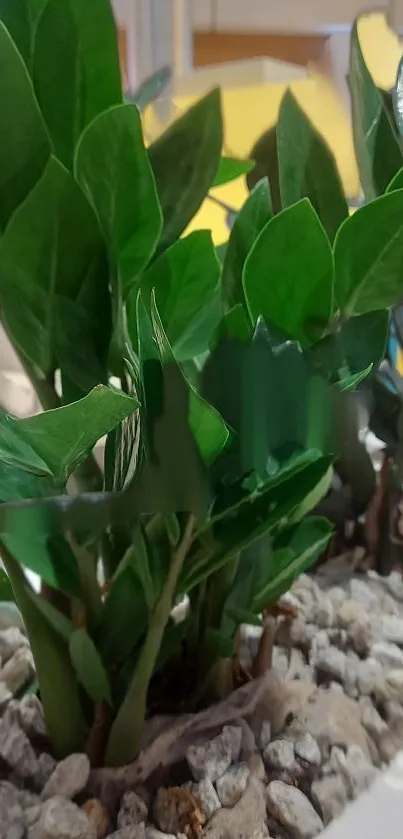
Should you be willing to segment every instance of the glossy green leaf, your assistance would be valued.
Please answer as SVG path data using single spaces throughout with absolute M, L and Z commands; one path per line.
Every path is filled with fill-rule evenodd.
M 334 247 L 335 269 L 335 300 L 338 308 L 346 315 L 359 314 L 395 305 L 401 298 L 401 280 L 403 269 L 403 189 L 382 196 L 357 210 L 341 227 L 336 238 Z
M 287 529 L 275 540 L 272 554 L 268 563 L 268 573 L 269 579 L 260 591 L 256 593 L 253 605 L 254 610 L 259 612 L 276 603 L 283 594 L 289 590 L 293 582 L 319 558 L 326 548 L 331 537 L 333 529 L 331 524 L 325 518 L 315 517 L 308 517 L 295 527 Z
M 403 169 L 402 167 L 392 179 L 386 190 L 387 193 L 391 192 L 396 190 L 403 189 Z
M 97 638 L 97 647 L 108 667 L 112 665 L 122 665 L 132 653 L 146 629 L 148 615 L 148 611 L 140 579 L 131 567 L 127 567 L 114 581 L 103 610 Z
M 161 96 L 170 81 L 172 74 L 171 68 L 168 65 L 158 70 L 151 76 L 147 78 L 135 91 L 131 92 L 126 96 L 126 100 L 131 103 L 136 105 L 141 113 L 148 106 Z
M 276 125 L 273 125 L 257 140 L 249 156 L 255 161 L 255 167 L 247 176 L 247 182 L 249 190 L 252 190 L 262 178 L 267 178 L 270 186 L 270 191 L 272 202 L 273 212 L 278 213 L 282 209 L 280 193 L 278 158 Z
M 106 384 L 108 378 L 106 350 L 109 344 L 108 339 L 110 335 L 110 309 L 108 294 L 104 295 L 105 315 L 104 319 L 97 317 L 96 312 L 81 305 L 79 301 L 56 295 L 54 299 L 53 316 L 53 346 L 56 365 L 61 372 L 63 399 L 64 404 L 79 400 L 99 384 Z M 102 286 L 99 282 L 99 293 L 102 297 Z
M 334 156 L 323 137 L 313 125 L 289 89 L 282 100 L 277 128 L 277 139 L 281 201 L 284 208 L 296 203 L 303 198 L 308 197 L 332 243 L 340 225 L 348 215 L 348 208 L 336 162 Z
M 78 146 L 75 163 L 76 176 L 96 211 L 113 260 L 117 261 L 120 280 L 124 293 L 128 293 L 139 275 L 149 261 L 157 244 L 161 228 L 161 214 L 153 176 L 144 144 L 140 116 L 134 105 L 120 105 L 109 110 L 95 118 L 83 133 Z
M 141 289 L 145 300 L 150 299 L 152 290 L 155 289 L 155 299 L 163 326 L 176 358 L 181 362 L 194 358 L 207 350 L 211 336 L 218 324 L 221 316 L 221 304 L 219 286 L 219 266 L 210 232 L 199 230 L 178 241 L 159 256 L 141 278 Z M 136 308 L 136 290 L 133 290 L 129 302 L 128 329 L 134 347 L 137 343 Z
M 72 633 L 69 643 L 69 647 L 70 657 L 79 682 L 94 703 L 105 702 L 112 706 L 110 687 L 108 677 L 97 648 L 88 633 L 83 629 L 78 629 Z
M 36 671 L 47 728 L 51 739 L 55 755 L 60 759 L 70 754 L 84 749 L 87 732 L 87 727 L 80 702 L 79 687 L 70 660 L 67 646 L 58 633 L 50 626 L 48 621 L 37 607 L 35 600 L 31 595 L 28 584 L 21 570 L 11 555 L 6 555 L 3 550 L 2 556 L 30 641 L 31 648 L 34 656 Z M 67 698 L 69 702 L 69 715 L 59 713 Z
M 11 584 L 8 577 L 4 571 L 0 569 L 0 602 L 13 602 L 15 598 Z
M 200 453 L 207 466 L 211 465 L 226 446 L 229 440 L 230 435 L 228 429 L 219 413 L 213 407 L 203 400 L 195 390 L 189 386 L 190 390 L 189 419 L 189 425 Z
M 215 89 L 189 109 L 186 113 L 173 123 L 161 137 L 150 146 L 148 150 L 163 214 L 164 224 L 159 249 L 163 250 L 174 242 L 183 232 L 201 205 L 213 183 L 219 166 L 223 137 L 220 96 L 219 90 Z
M 51 602 L 41 595 L 37 594 L 33 591 L 29 591 L 29 597 L 34 603 L 37 609 L 43 616 L 46 620 L 51 628 L 68 644 L 75 629 L 74 623 L 54 606 Z
M 317 368 L 333 382 L 352 376 L 360 375 L 369 368 L 378 365 L 384 357 L 389 327 L 389 313 L 387 309 L 380 309 L 357 316 L 348 318 L 311 348 L 311 355 Z
M 358 373 L 343 377 L 338 383 L 338 385 L 341 391 L 350 391 L 354 390 L 370 375 L 373 370 L 373 366 L 371 363 L 367 368 Z
M 256 185 L 240 210 L 233 225 L 224 258 L 222 274 L 222 287 L 224 297 L 229 305 L 233 306 L 239 303 L 244 303 L 244 294 L 242 284 L 242 273 L 246 259 L 256 240 L 265 226 L 272 217 L 272 209 L 269 183 L 266 178 Z
M 122 89 L 116 29 L 110 0 L 95 0 L 89 4 L 76 0 L 48 0 L 37 27 L 33 63 L 33 75 L 36 94 L 51 136 L 56 155 L 68 168 L 72 168 L 75 148 L 83 129 L 98 115 L 112 106 L 122 102 Z
M 69 476 L 85 458 L 98 440 L 126 417 L 138 408 L 138 403 L 132 398 L 118 391 L 100 386 L 93 389 L 90 394 L 78 402 L 25 419 L 16 419 L 4 413 L 0 414 L 0 456 L 8 463 L 35 473 L 52 475 L 56 483 L 63 485 Z
M 295 340 L 306 346 L 319 339 L 327 326 L 332 311 L 333 283 L 333 260 L 329 242 L 321 224 L 309 201 L 305 199 L 279 213 L 263 228 L 245 262 L 243 274 L 243 284 L 249 312 L 254 323 L 262 316 L 273 323 Z
M 220 159 L 218 170 L 212 185 L 213 188 L 223 185 L 232 181 L 243 175 L 245 175 L 254 169 L 255 163 L 251 160 L 246 160 L 238 159 L 226 156 L 222 156 Z
M 46 374 L 54 368 L 54 331 L 61 323 L 56 323 L 55 294 L 75 298 L 91 273 L 97 270 L 98 294 L 102 294 L 102 283 L 106 277 L 104 248 L 98 224 L 91 208 L 72 177 L 56 159 L 51 157 L 41 178 L 11 219 L 0 242 L 0 298 L 5 323 L 12 338 L 26 357 Z M 68 321 L 69 312 L 61 317 Z
M 76 559 L 67 541 L 61 536 L 49 536 L 45 533 L 41 533 L 39 529 L 28 530 L 21 532 L 14 530 L 2 537 L 4 543 L 20 564 L 37 574 L 46 584 L 71 596 L 78 596 L 80 592 L 80 578 Z
M 402 155 L 388 111 L 385 106 L 381 92 L 376 86 L 364 60 L 358 34 L 357 22 L 352 29 L 350 56 L 349 83 L 351 96 L 354 142 L 361 182 L 366 199 L 370 200 L 383 194 L 391 180 L 402 166 Z
M 37 104 L 30 79 L 23 60 L 4 25 L 0 21 L 0 100 L 2 104 L 2 130 L 0 136 L 0 233 L 3 231 L 12 214 L 25 198 L 41 176 L 50 155 L 50 145 L 44 122 Z

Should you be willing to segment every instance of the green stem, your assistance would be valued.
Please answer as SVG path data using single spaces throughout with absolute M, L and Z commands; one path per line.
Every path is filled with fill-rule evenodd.
M 82 546 L 77 543 L 70 533 L 68 539 L 73 552 L 77 560 L 79 570 L 81 585 L 82 600 L 84 604 L 86 613 L 86 621 L 90 632 L 98 626 L 102 610 L 102 602 L 101 593 L 97 578 L 96 569 L 96 558 L 87 550 Z
M 149 683 L 153 674 L 165 629 L 169 619 L 178 580 L 184 561 L 192 543 L 195 520 L 194 514 L 189 514 L 187 522 L 181 540 L 172 555 L 168 576 L 159 599 L 150 618 L 147 635 L 139 657 L 138 663 L 126 696 L 112 727 L 106 754 L 106 764 L 112 766 L 122 765 L 129 762 L 135 758 L 139 749 L 146 714 L 147 698 Z

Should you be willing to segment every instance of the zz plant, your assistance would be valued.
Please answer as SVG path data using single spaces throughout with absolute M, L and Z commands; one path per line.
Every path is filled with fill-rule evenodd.
M 0 550 L 6 572 L 0 580 L 2 598 L 16 598 L 31 642 L 48 729 L 57 756 L 86 748 L 95 764 L 119 765 L 133 760 L 139 751 L 144 723 L 153 710 L 193 709 L 215 698 L 222 689 L 223 666 L 235 654 L 238 629 L 243 622 L 258 622 L 303 569 L 322 554 L 333 531 L 328 521 L 313 512 L 332 481 L 332 462 L 345 442 L 334 423 L 343 395 L 368 376 L 383 354 L 390 305 L 396 302 L 400 285 L 398 222 L 403 206 L 401 189 L 376 200 L 349 218 L 332 158 L 290 95 L 286 101 L 289 131 L 302 126 L 299 157 L 281 140 L 283 183 L 289 184 L 282 211 L 274 216 L 267 179 L 259 182 L 237 216 L 221 266 L 209 231 L 184 232 L 211 188 L 250 170 L 250 162 L 222 158 L 222 125 L 219 90 L 212 91 L 146 149 L 137 106 L 123 102 L 114 24 L 108 0 L 24 0 L 17 5 L 0 1 L 0 97 L 3 125 L 0 137 L 0 310 L 2 323 L 39 397 L 45 412 L 23 420 L 0 412 Z M 103 470 L 94 461 L 93 445 L 106 436 Z M 309 149 L 313 140 L 320 145 L 321 171 L 316 175 Z M 28 567 L 42 578 L 41 593 L 34 591 L 23 571 Z M 315 201 L 306 199 L 304 182 L 315 176 Z M 186 595 L 188 607 L 178 621 L 174 608 Z

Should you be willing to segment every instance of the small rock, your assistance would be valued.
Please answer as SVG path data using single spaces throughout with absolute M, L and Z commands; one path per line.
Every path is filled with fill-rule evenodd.
M 21 629 L 23 629 L 23 622 L 18 609 L 14 603 L 5 601 L 0 603 L 0 630 L 2 631 L 14 627 Z
M 37 760 L 37 768 L 34 779 L 36 788 L 41 791 L 42 791 L 57 766 L 57 762 L 48 752 L 41 752 Z
M 345 786 L 341 778 L 337 775 L 332 775 L 313 782 L 311 788 L 311 794 L 314 801 L 320 808 L 322 812 L 324 824 L 326 826 L 341 814 L 347 802 L 347 794 Z
M 152 827 L 148 827 L 145 831 L 145 839 L 177 839 L 176 835 L 164 833 Z M 141 835 L 132 835 L 129 837 L 117 837 L 116 834 L 112 834 L 118 839 L 142 839 Z M 110 837 L 107 839 L 111 839 Z
M 298 716 L 302 729 L 312 734 L 318 742 L 323 757 L 326 758 L 332 745 L 355 743 L 360 747 L 365 755 L 369 758 L 368 742 L 367 735 L 361 723 L 361 710 L 358 703 L 342 693 L 337 693 L 333 691 L 317 690 L 310 700 L 304 704 Z
M 26 826 L 23 817 L 18 817 L 10 821 L 6 824 L 0 825 L 0 839 L 25 839 L 26 831 Z
M 281 781 L 273 781 L 267 785 L 266 796 L 268 810 L 280 823 L 286 827 L 294 839 L 313 839 L 323 830 L 323 822 L 306 796 L 297 788 Z
M 148 812 L 148 808 L 145 802 L 138 794 L 133 791 L 127 791 L 122 797 L 117 818 L 117 829 L 147 821 Z
M 207 820 L 221 807 L 221 803 L 213 784 L 211 780 L 205 779 L 196 784 L 192 782 L 186 786 L 199 803 L 204 814 Z
M 302 617 L 298 617 L 289 624 L 288 622 L 282 624 L 283 636 L 281 639 L 286 646 L 289 642 L 290 645 L 305 648 L 309 648 L 317 630 L 314 624 L 306 623 Z
M 397 600 L 403 602 L 403 579 L 401 573 L 398 571 L 392 571 L 385 581 L 388 589 L 391 595 Z
M 34 667 L 32 653 L 28 647 L 22 647 L 16 651 L 13 655 L 0 670 L 0 682 L 3 682 L 10 691 L 15 694 L 31 679 L 34 673 Z
M 254 777 L 250 777 L 247 787 L 241 798 L 232 809 L 222 808 L 213 815 L 203 833 L 203 839 L 247 839 L 269 839 L 269 834 L 266 824 L 266 807 L 264 787 L 262 783 Z
M 21 729 L 32 739 L 37 738 L 42 739 L 46 737 L 47 733 L 42 705 L 37 696 L 31 694 L 22 698 L 18 705 L 18 719 Z
M 43 806 L 39 822 L 35 827 L 35 832 L 36 839 L 95 839 L 95 829 L 84 812 L 72 802 L 58 796 L 48 800 Z
M 386 719 L 389 724 L 398 724 L 403 723 L 403 708 L 401 704 L 395 701 L 390 700 L 385 702 L 384 707 L 385 715 Z
M 226 726 L 221 734 L 215 738 L 202 745 L 193 745 L 189 747 L 186 753 L 186 758 L 190 769 L 195 780 L 199 781 L 205 778 L 215 781 L 228 769 L 232 762 L 238 760 L 242 739 L 242 731 L 241 727 Z
M 383 615 L 381 619 L 381 629 L 383 640 L 402 646 L 403 644 L 403 619 L 397 616 Z M 0 680 L 1 678 L 1 670 L 0 672 Z
M 263 757 L 265 765 L 272 770 L 279 770 L 292 772 L 299 768 L 295 758 L 293 743 L 289 740 L 281 739 L 272 741 L 264 750 Z
M 343 588 L 334 586 L 327 590 L 327 596 L 332 602 L 336 608 L 346 600 L 346 594 Z
M 28 638 L 23 634 L 19 628 L 15 627 L 11 627 L 9 628 L 0 630 L 0 658 L 3 664 L 3 665 L 21 648 L 28 647 Z
M 357 655 L 352 651 L 350 650 L 346 657 L 346 661 L 344 681 L 344 686 L 346 694 L 354 699 L 358 696 L 358 690 L 357 686 L 359 659 Z
M 354 578 L 350 580 L 349 588 L 351 600 L 358 602 L 367 608 L 378 608 L 378 593 L 373 590 L 369 585 L 369 584 L 358 578 Z
M 239 764 L 230 768 L 216 781 L 216 788 L 222 807 L 233 807 L 239 800 L 245 791 L 250 773 L 247 764 Z
M 24 819 L 27 827 L 33 827 L 39 821 L 41 813 L 42 808 L 40 804 L 36 804 L 24 810 Z
M 364 756 L 360 748 L 356 746 L 349 746 L 346 754 L 341 748 L 333 747 L 331 755 L 331 762 L 340 774 L 346 785 L 347 792 L 350 798 L 355 798 L 369 787 L 377 775 L 377 770 Z
M 8 839 L 9 835 L 16 839 L 22 839 L 24 832 L 24 822 L 22 809 L 18 797 L 18 791 L 10 782 L 4 781 L 0 783 L 0 839 Z
M 275 645 L 273 648 L 272 667 L 278 672 L 282 675 L 285 676 L 287 673 L 289 665 L 289 657 L 288 652 L 285 647 Z
M 97 799 L 89 799 L 82 805 L 81 809 L 86 815 L 94 829 L 95 833 L 96 839 L 104 839 L 108 834 L 110 827 L 110 821 L 108 812 L 102 802 Z
M 90 771 L 90 764 L 87 755 L 83 754 L 72 754 L 57 764 L 57 766 L 47 782 L 42 792 L 42 799 L 45 800 L 57 796 L 67 799 L 72 799 L 83 790 L 87 783 Z
M 205 821 L 205 816 L 201 809 L 199 803 L 188 789 L 177 787 L 159 788 L 155 797 L 153 808 L 154 820 L 158 828 L 162 831 L 169 834 L 176 834 L 181 832 L 185 826 L 192 834 L 199 834 Z
M 7 686 L 4 682 L 0 682 L 0 714 L 12 699 L 13 695 Z
M 380 662 L 384 668 L 389 669 L 399 668 L 403 667 L 403 651 L 395 644 L 382 641 L 378 641 L 371 646 L 370 653 L 371 658 L 375 659 Z
M 323 597 L 319 602 L 316 607 L 316 623 L 321 629 L 325 629 L 329 628 L 333 626 L 335 616 L 334 611 L 334 605 L 332 601 L 329 597 Z
M 385 698 L 388 700 L 395 701 L 403 705 L 403 669 L 393 669 L 388 672 L 385 678 Z
M 376 659 L 369 658 L 359 661 L 357 669 L 357 684 L 360 695 L 364 695 L 377 694 L 381 689 L 384 683 L 384 674 L 382 666 Z
M 301 761 L 312 766 L 319 766 L 321 762 L 321 754 L 318 743 L 310 733 L 306 733 L 303 737 L 297 740 L 294 745 L 295 756 Z
M 146 830 L 144 823 L 120 829 L 114 832 L 107 837 L 107 839 L 177 839 L 173 836 L 168 836 L 153 828 L 147 828 Z
M 346 665 L 346 654 L 334 646 L 327 647 L 327 648 L 317 651 L 315 663 L 316 668 L 319 672 L 339 680 L 343 682 L 345 677 Z
M 260 732 L 259 741 L 260 750 L 263 751 L 268 744 L 270 743 L 272 734 L 271 729 L 271 725 L 270 721 L 266 720 L 262 724 Z
M 18 726 L 14 725 L 9 726 L 3 718 L 0 722 L 0 757 L 22 778 L 26 778 L 33 777 L 37 770 L 37 760 L 33 749 L 28 738 L 25 734 Z
M 361 714 L 361 718 L 362 724 L 376 743 L 383 734 L 388 730 L 388 726 L 384 719 L 383 719 L 368 697 L 364 697 L 360 700 Z
M 344 600 L 340 605 L 337 611 L 336 619 L 339 626 L 349 631 L 349 627 L 357 621 L 369 623 L 368 615 L 364 607 L 358 602 L 351 600 Z

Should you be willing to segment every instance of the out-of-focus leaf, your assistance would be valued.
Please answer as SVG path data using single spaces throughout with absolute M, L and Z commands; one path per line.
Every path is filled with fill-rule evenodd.
M 224 259 L 221 282 L 224 297 L 229 305 L 233 306 L 239 303 L 244 303 L 244 291 L 242 285 L 242 275 L 245 262 L 247 257 L 259 235 L 272 216 L 272 209 L 269 183 L 266 178 L 256 185 L 237 215 L 229 239 Z
M 94 703 L 106 701 L 111 706 L 112 704 L 110 688 L 108 677 L 97 648 L 88 633 L 83 629 L 78 629 L 72 633 L 69 643 L 69 647 L 70 657 L 79 682 L 83 685 L 85 691 Z
M 5 462 L 38 474 L 52 475 L 56 483 L 64 485 L 70 475 L 85 458 L 98 440 L 138 407 L 137 401 L 121 392 L 100 386 L 93 389 L 90 394 L 78 402 L 25 419 L 16 419 L 4 413 L 0 414 L 0 429 L 1 433 L 0 454 Z
M 54 358 L 55 329 L 63 326 L 70 314 L 59 311 L 57 320 L 55 295 L 73 298 L 77 296 L 90 273 L 97 269 L 100 294 L 106 270 L 104 248 L 98 224 L 91 208 L 73 178 L 53 156 L 39 181 L 13 216 L 0 242 L 0 296 L 4 320 L 11 336 L 26 357 L 45 373 L 53 370 Z
M 304 199 L 272 218 L 260 233 L 245 262 L 243 273 L 243 284 L 248 307 L 253 323 L 261 316 L 272 322 L 295 340 L 306 346 L 319 339 L 326 328 L 331 314 L 333 290 L 333 258 L 328 239 L 320 222 L 309 201 Z
M 371 373 L 373 369 L 373 365 L 371 363 L 366 369 L 358 373 L 348 376 L 346 376 L 339 381 L 338 385 L 341 391 L 348 391 L 355 390 Z
M 273 551 L 267 564 L 269 578 L 263 588 L 256 593 L 252 608 L 259 612 L 271 605 L 275 604 L 284 593 L 289 590 L 294 580 L 319 558 L 327 546 L 333 530 L 332 526 L 326 519 L 318 517 L 308 517 L 297 525 L 282 532 L 274 542 Z
M 380 90 L 376 86 L 364 60 L 359 39 L 357 23 L 355 23 L 352 30 L 350 54 L 349 83 L 351 96 L 354 142 L 361 182 L 365 196 L 368 201 L 382 195 L 393 177 L 402 166 L 402 153 Z
M 334 247 L 335 269 L 335 299 L 337 307 L 347 316 L 363 313 L 395 305 L 401 298 L 401 280 L 403 269 L 403 190 L 397 190 L 382 196 L 359 209 L 343 223 L 337 235 Z
M 350 318 L 344 321 L 332 332 L 324 337 L 311 348 L 310 352 L 315 364 L 322 373 L 333 381 L 359 376 L 370 367 L 379 365 L 384 356 L 389 326 L 389 313 L 387 309 L 380 309 Z
M 273 125 L 259 138 L 249 156 L 255 161 L 255 167 L 247 176 L 247 181 L 248 187 L 251 191 L 262 178 L 267 178 L 269 183 L 272 202 L 273 212 L 278 213 L 282 209 L 280 193 L 278 158 L 276 125 Z
M 217 187 L 232 181 L 243 175 L 245 175 L 254 169 L 255 164 L 253 160 L 243 160 L 225 156 L 221 156 L 218 169 L 212 187 Z
M 277 140 L 281 199 L 283 208 L 290 206 L 305 197 L 309 198 L 332 243 L 340 225 L 348 215 L 348 207 L 334 156 L 324 139 L 311 122 L 299 104 L 292 92 L 288 89 L 282 101 L 277 129 Z
M 0 569 L 0 602 L 14 602 L 14 595 L 12 587 L 8 577 L 4 571 Z
M 220 319 L 221 313 L 221 305 L 219 285 L 219 266 L 210 232 L 199 230 L 178 241 L 160 255 L 143 275 L 141 279 L 141 288 L 144 299 L 150 299 L 152 290 L 155 289 L 155 299 L 163 326 L 176 358 L 181 362 L 187 361 L 205 352 L 209 345 L 210 338 Z M 128 327 L 133 346 L 137 346 L 136 303 L 138 290 L 134 289 L 129 300 Z
M 137 645 L 147 626 L 148 611 L 141 583 L 139 578 L 130 566 L 114 581 L 103 609 L 100 626 L 97 636 L 97 646 L 107 667 L 123 665 Z
M 4 543 L 18 562 L 35 573 L 47 584 L 56 589 L 63 591 L 70 596 L 78 596 L 80 592 L 80 579 L 76 559 L 67 541 L 61 536 L 50 536 L 33 531 L 23 532 L 14 531 L 2 537 Z
M 78 0 L 48 0 L 39 21 L 36 32 L 33 65 L 33 75 L 36 94 L 51 136 L 56 155 L 68 168 L 72 168 L 75 148 L 83 129 L 98 115 L 112 106 L 122 102 L 122 89 L 116 29 L 110 0 L 98 0 L 89 4 Z
M 171 67 L 165 65 L 148 78 L 133 92 L 129 92 L 126 96 L 126 101 L 136 105 L 140 112 L 141 112 L 161 95 L 171 79 L 172 73 Z
M 388 186 L 387 185 L 386 193 L 393 192 L 391 191 L 399 190 L 403 189 L 403 169 L 402 167 L 392 179 Z
M 113 260 L 116 260 L 123 292 L 128 293 L 138 276 L 148 263 L 155 249 L 160 234 L 162 219 L 154 179 L 144 144 L 140 116 L 134 105 L 119 105 L 104 112 L 94 119 L 81 136 L 77 149 L 75 163 L 76 176 L 96 211 Z
M 207 466 L 211 465 L 219 454 L 223 451 L 229 439 L 229 431 L 218 411 L 202 399 L 196 391 L 190 388 L 189 425 L 197 444 L 200 453 Z
M 150 146 L 148 150 L 164 218 L 164 225 L 159 246 L 160 252 L 172 244 L 183 232 L 201 205 L 214 181 L 219 166 L 223 137 L 220 95 L 219 89 L 215 89 L 189 109 L 186 113 L 173 123 L 161 137 Z
M 29 71 L 31 70 L 31 64 L 35 32 L 38 20 L 48 0 L 19 0 L 18 4 L 7 0 L 0 0 L 0 19 L 7 29 L 25 62 Z
M 50 601 L 30 590 L 28 593 L 30 597 L 34 602 L 36 607 L 41 613 L 55 632 L 68 644 L 71 636 L 75 630 L 75 627 L 72 621 L 59 611 Z
M 50 155 L 50 144 L 45 125 L 37 103 L 25 64 L 3 23 L 0 20 L 0 100 L 2 104 L 0 143 L 0 233 L 4 229 L 11 216 L 40 178 Z

